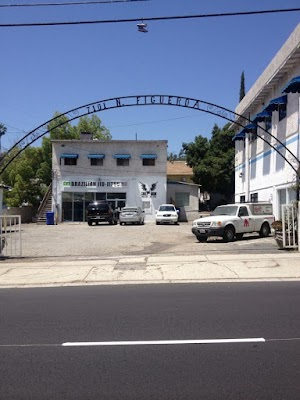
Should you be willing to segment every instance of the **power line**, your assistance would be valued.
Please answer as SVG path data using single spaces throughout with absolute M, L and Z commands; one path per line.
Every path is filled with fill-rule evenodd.
M 121 3 L 133 2 L 137 2 L 152 1 L 150 0 L 104 0 L 100 1 L 85 1 L 71 2 L 53 3 L 49 3 L 21 4 L 6 4 L 0 5 L 0 8 L 10 8 L 15 7 L 13 8 L 20 7 L 29 7 L 60 6 L 89 5 L 100 4 Z
M 224 13 L 202 14 L 179 16 L 157 17 L 122 19 L 106 20 L 75 21 L 57 22 L 26 23 L 6 24 L 0 24 L 0 27 L 32 27 L 43 26 L 76 25 L 97 24 L 120 23 L 144 21 L 151 21 L 174 20 L 190 19 L 209 18 L 213 17 L 215 18 L 219 17 L 242 16 L 256 15 L 269 14 L 281 13 L 294 12 L 299 12 L 300 8 L 291 8 L 289 9 L 281 9 L 263 10 L 257 11 L 235 12 Z

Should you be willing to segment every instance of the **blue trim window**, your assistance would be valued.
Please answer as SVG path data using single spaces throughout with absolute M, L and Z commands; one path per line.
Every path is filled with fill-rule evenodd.
M 116 160 L 117 167 L 118 166 L 129 166 L 129 161 L 131 157 L 131 155 L 129 154 L 116 154 L 113 156 Z
M 103 161 L 105 157 L 105 155 L 103 154 L 89 154 L 88 157 L 90 160 L 90 165 L 93 166 L 103 166 Z
M 64 165 L 67 166 L 73 166 L 77 165 L 78 154 L 73 154 L 63 153 L 65 154 L 61 154 L 60 159 L 60 165 L 61 163 L 61 159 L 64 159 Z
M 143 166 L 155 166 L 155 161 L 157 157 L 157 155 L 155 154 L 143 154 L 140 156 L 142 160 Z

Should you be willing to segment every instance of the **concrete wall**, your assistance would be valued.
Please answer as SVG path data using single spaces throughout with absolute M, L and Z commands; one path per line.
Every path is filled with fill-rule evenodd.
M 3 211 L 2 215 L 20 215 L 21 217 L 21 222 L 24 223 L 29 223 L 34 222 L 34 220 L 36 216 L 37 210 L 32 206 L 25 206 L 21 207 L 9 207 L 5 209 L 3 209 Z
M 167 183 L 167 203 L 173 203 L 175 206 L 180 208 L 180 221 L 191 221 L 198 217 L 199 213 L 199 190 L 198 186 L 185 184 L 175 183 Z M 189 193 L 189 206 L 182 207 L 181 204 L 176 204 L 176 193 Z

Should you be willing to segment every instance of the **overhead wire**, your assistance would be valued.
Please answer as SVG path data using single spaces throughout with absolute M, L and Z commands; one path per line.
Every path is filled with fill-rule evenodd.
M 95 0 L 97 1 L 78 1 L 55 3 L 37 3 L 9 4 L 4 4 L 0 5 L 0 8 L 8 8 L 29 7 L 40 7 L 59 6 L 67 6 L 88 5 L 108 4 L 117 3 L 122 3 L 137 2 L 141 2 L 152 1 L 150 0 L 104 0 L 100 1 Z
M 255 11 L 235 12 L 220 13 L 204 14 L 184 15 L 174 16 L 152 17 L 135 18 L 121 19 L 97 20 L 75 21 L 49 22 L 26 23 L 4 24 L 0 24 L 0 27 L 4 28 L 21 27 L 53 26 L 81 25 L 94 24 L 100 24 L 123 23 L 145 21 L 159 21 L 174 20 L 193 19 L 216 18 L 224 17 L 241 16 L 260 15 L 267 14 L 284 13 L 299 12 L 300 8 L 291 8 L 287 9 L 282 9 L 260 10 Z

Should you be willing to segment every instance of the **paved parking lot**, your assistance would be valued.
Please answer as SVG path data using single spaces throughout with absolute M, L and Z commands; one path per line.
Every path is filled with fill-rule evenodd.
M 91 227 L 84 223 L 65 223 L 57 225 L 22 224 L 22 256 L 28 258 L 60 258 L 77 259 L 82 257 L 87 258 L 102 258 L 118 256 L 165 254 L 193 254 L 254 252 L 259 253 L 274 253 L 279 251 L 273 237 L 261 238 L 256 234 L 248 235 L 241 240 L 230 243 L 225 243 L 221 240 L 214 239 L 206 243 L 199 243 L 191 231 L 191 223 L 181 223 L 177 225 L 155 225 L 155 223 L 147 223 L 143 226 L 131 225 L 126 226 L 101 224 Z

